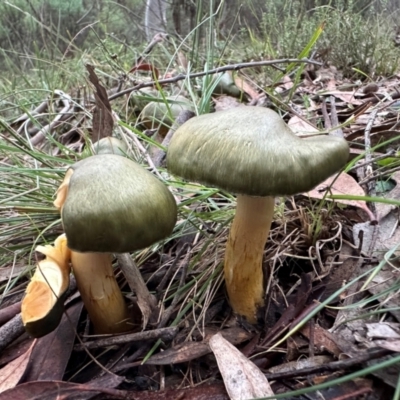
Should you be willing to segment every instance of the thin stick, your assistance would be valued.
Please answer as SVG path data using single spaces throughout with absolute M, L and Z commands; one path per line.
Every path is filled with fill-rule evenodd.
M 305 58 L 301 59 L 294 59 L 286 58 L 288 59 L 267 60 L 227 65 L 222 67 L 220 67 L 203 72 L 199 72 L 187 75 L 188 74 L 180 74 L 175 76 L 171 78 L 163 79 L 157 81 L 144 82 L 133 87 L 128 89 L 126 89 L 109 97 L 110 101 L 136 90 L 140 89 L 144 87 L 149 87 L 153 86 L 157 83 L 160 84 L 164 84 L 175 83 L 182 80 L 189 79 L 211 75 L 227 71 L 237 71 L 241 69 L 256 67 L 261 66 L 267 66 L 276 64 L 291 63 L 305 63 L 317 65 L 322 65 L 321 63 L 316 61 Z
M 21 335 L 25 332 L 21 317 L 21 314 L 18 314 L 0 328 L 0 353 L 10 344 Z
M 132 291 L 136 293 L 137 297 L 137 302 L 139 307 L 142 312 L 143 320 L 143 330 L 146 327 L 148 320 L 152 313 L 157 307 L 157 301 L 155 297 L 150 293 L 138 268 L 136 264 L 131 257 L 129 253 L 117 254 L 118 264 L 128 283 L 128 284 Z
M 173 339 L 179 331 L 179 327 L 168 327 L 166 328 L 156 329 L 149 331 L 145 331 L 117 336 L 115 336 L 90 342 L 85 342 L 85 344 L 79 344 L 74 346 L 74 351 L 83 351 L 86 349 L 95 349 L 103 347 L 118 345 L 134 342 L 152 340 L 157 339 L 166 340 L 168 341 Z
M 329 134 L 333 136 L 337 136 L 343 138 L 344 138 L 344 135 L 339 123 L 335 101 L 335 97 L 334 96 L 330 96 L 331 110 L 331 126 L 337 127 L 336 129 L 332 130 Z
M 42 142 L 45 138 L 48 133 L 62 122 L 65 118 L 70 116 L 71 114 L 67 112 L 71 109 L 70 101 L 71 103 L 71 97 L 61 91 L 54 91 L 54 94 L 59 96 L 61 101 L 63 105 L 63 109 L 56 115 L 52 122 L 42 128 L 35 136 L 31 138 L 32 145 L 36 146 Z
M 366 163 L 372 162 L 371 161 L 372 157 L 371 152 L 371 144 L 370 135 L 372 127 L 378 112 L 378 109 L 376 109 L 372 111 L 366 127 L 365 130 L 365 134 L 364 138 L 365 142 L 365 159 Z M 376 195 L 374 182 L 369 182 L 367 185 L 367 193 L 372 196 Z M 365 173 L 365 176 L 369 177 L 372 173 L 372 167 L 367 165 Z
M 289 371 L 273 373 L 266 373 L 265 375 L 268 380 L 285 379 L 310 375 L 328 371 L 335 371 L 347 369 L 364 363 L 368 361 L 383 357 L 387 355 L 392 353 L 390 350 L 378 348 L 374 348 L 376 349 L 371 349 L 354 358 L 338 361 L 312 367 Z

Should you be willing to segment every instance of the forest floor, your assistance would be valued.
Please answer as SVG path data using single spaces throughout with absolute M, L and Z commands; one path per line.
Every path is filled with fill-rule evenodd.
M 219 399 L 282 398 L 340 400 L 354 399 L 385 400 L 399 395 L 400 329 L 400 266 L 398 262 L 400 186 L 399 124 L 400 74 L 367 81 L 344 78 L 335 66 L 324 66 L 317 60 L 274 60 L 229 66 L 206 75 L 221 77 L 199 96 L 181 58 L 179 69 L 159 72 L 161 78 L 153 82 L 154 66 L 142 60 L 114 86 L 96 69 L 88 67 L 90 84 L 67 92 L 55 91 L 32 109 L 22 109 L 19 116 L 0 118 L 0 150 L 2 182 L 0 189 L 0 282 L 2 289 L 0 308 L 0 400 L 21 399 Z M 72 277 L 61 322 L 53 332 L 36 339 L 24 332 L 20 311 L 25 289 L 41 257 L 35 250 L 37 245 L 50 244 L 63 232 L 60 216 L 52 201 L 68 167 L 93 153 L 92 143 L 107 136 L 118 136 L 127 146 L 126 155 L 142 164 L 168 186 L 178 203 L 178 221 L 171 236 L 158 244 L 132 254 L 131 260 L 137 265 L 156 303 L 143 310 L 140 296 L 121 272 L 120 257 L 114 259 L 115 273 L 128 305 L 137 314 L 130 333 L 96 336 Z M 346 139 L 351 149 L 346 168 L 309 192 L 276 200 L 275 215 L 264 254 L 265 306 L 256 325 L 233 315 L 224 286 L 223 265 L 225 246 L 236 203 L 234 195 L 169 175 L 163 160 L 169 139 L 176 126 L 170 126 L 182 109 L 170 119 L 174 102 L 165 97 L 183 95 L 193 110 L 219 111 L 236 107 L 256 106 L 274 108 L 300 138 L 322 132 Z M 168 103 L 164 117 L 143 117 L 144 105 L 155 101 L 156 105 Z M 279 68 L 283 65 L 293 66 L 266 90 L 266 68 Z

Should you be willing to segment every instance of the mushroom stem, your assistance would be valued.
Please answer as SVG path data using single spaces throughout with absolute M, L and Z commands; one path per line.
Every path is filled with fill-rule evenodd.
M 274 197 L 253 197 L 242 195 L 238 195 L 236 213 L 231 227 L 229 236 L 226 247 L 224 270 L 226 285 L 231 305 L 235 313 L 244 316 L 251 323 L 255 323 L 257 319 L 257 311 L 264 303 L 264 295 L 262 262 L 264 249 L 268 236 L 274 212 Z
M 111 261 L 111 253 L 82 253 L 71 250 L 71 255 L 72 267 L 81 296 L 86 309 L 93 324 L 96 333 L 119 333 L 127 331 L 132 328 L 129 324 L 130 318 L 127 306 L 117 283 L 115 279 Z

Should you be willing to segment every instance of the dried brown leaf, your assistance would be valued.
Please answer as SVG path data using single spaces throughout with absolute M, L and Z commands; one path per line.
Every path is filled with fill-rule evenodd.
M 0 370 L 0 393 L 15 387 L 24 375 L 30 359 L 33 347 L 31 344 L 31 347 L 23 354 L 8 364 Z
M 377 340 L 373 342 L 380 347 L 397 352 L 400 352 L 400 340 Z
M 34 339 L 29 337 L 25 334 L 5 348 L 0 354 L 0 365 L 5 365 L 17 358 L 27 351 L 33 343 Z
M 215 111 L 221 111 L 241 106 L 243 105 L 235 98 L 231 96 L 223 95 L 216 97 L 214 100 Z
M 64 314 L 60 323 L 56 330 L 45 336 L 37 340 L 36 344 L 33 350 L 31 358 L 31 363 L 26 375 L 23 380 L 24 382 L 35 381 L 40 381 L 61 380 L 70 357 L 75 339 L 75 331 L 83 305 L 79 302 L 71 307 L 66 311 L 69 318 Z
M 315 127 L 303 119 L 297 116 L 293 116 L 288 122 L 288 126 L 290 127 L 293 132 L 297 133 L 306 134 L 320 132 Z
M 87 384 L 77 384 L 59 381 L 46 381 L 30 382 L 19 385 L 0 394 L 0 400 L 79 400 L 85 400 L 91 398 L 94 394 L 103 393 L 114 396 L 117 398 L 123 398 L 125 399 L 134 398 L 127 395 L 128 392 L 111 389 L 110 388 L 118 385 L 125 379 L 115 375 L 112 377 L 113 383 L 109 378 L 101 380 L 96 380 Z
M 175 364 L 185 362 L 196 359 L 211 352 L 207 342 L 186 342 L 168 349 L 151 357 L 146 362 L 146 364 L 151 365 L 164 365 Z
M 96 90 L 94 94 L 96 106 L 93 112 L 93 121 L 92 138 L 93 142 L 105 137 L 112 136 L 114 122 L 110 103 L 108 99 L 108 95 L 106 89 L 101 85 L 99 80 L 95 72 L 95 68 L 91 65 L 87 64 L 86 67 L 89 73 L 89 79 L 91 83 L 92 83 Z
M 26 270 L 26 266 L 13 266 L 11 267 L 4 267 L 0 268 L 0 282 L 8 281 L 9 280 L 21 274 Z
M 347 103 L 354 105 L 359 105 L 363 103 L 363 101 L 355 98 L 355 91 L 350 92 L 346 92 L 338 90 L 332 90 L 328 91 L 322 93 L 325 95 L 331 95 Z
M 400 339 L 400 323 L 382 322 L 377 323 L 366 323 L 367 333 L 367 338 L 392 339 Z
M 239 75 L 235 75 L 234 80 L 235 83 L 237 87 L 248 95 L 250 99 L 257 99 L 259 96 L 259 94 L 252 84 L 249 83 L 244 77 Z
M 349 175 L 343 172 L 336 179 L 336 175 L 329 178 L 320 184 L 315 188 L 307 193 L 309 197 L 317 199 L 323 199 L 326 193 L 336 195 L 350 195 L 365 196 L 365 192 L 361 187 L 356 181 L 356 180 Z M 352 206 L 357 207 L 365 211 L 368 216 L 371 220 L 375 220 L 375 216 L 369 209 L 365 201 L 357 200 L 340 200 L 334 199 L 335 202 Z M 325 200 L 333 201 L 329 199 Z
M 153 365 L 162 365 L 175 364 L 194 360 L 211 352 L 208 342 L 209 338 L 206 337 L 203 342 L 186 342 L 168 349 L 151 357 L 146 362 L 146 364 Z M 240 328 L 235 327 L 220 331 L 224 338 L 234 344 L 238 344 L 251 338 L 252 334 Z
M 334 339 L 334 335 L 323 328 L 320 325 L 316 324 L 313 327 L 313 332 L 310 332 L 310 324 L 306 324 L 306 325 L 302 327 L 298 332 L 310 339 L 311 333 L 313 336 L 314 345 L 319 351 L 326 350 L 330 353 L 337 357 L 343 352 L 336 344 Z
M 246 358 L 242 353 L 226 340 L 218 333 L 211 338 L 209 342 L 210 347 L 216 358 L 227 392 L 232 400 L 238 400 L 265 397 L 274 395 L 267 379 L 264 375 L 254 363 Z

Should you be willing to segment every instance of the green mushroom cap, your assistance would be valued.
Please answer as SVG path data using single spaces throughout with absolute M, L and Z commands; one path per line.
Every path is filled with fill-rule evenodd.
M 166 128 L 170 127 L 174 121 L 183 110 L 188 110 L 193 111 L 193 105 L 183 96 L 178 95 L 176 96 L 167 97 L 168 105 L 163 102 L 151 102 L 146 105 L 143 109 L 141 113 L 140 118 L 141 122 L 145 124 L 149 128 L 153 126 L 158 126 L 160 125 Z
M 94 152 L 98 155 L 103 154 L 114 154 L 118 155 L 123 156 L 128 152 L 128 147 L 126 143 L 121 140 L 114 137 L 105 137 L 93 143 Z
M 70 176 L 66 198 L 62 206 L 62 220 L 69 247 L 73 250 L 80 252 L 104 252 L 123 253 L 144 248 L 168 236 L 172 231 L 177 219 L 177 206 L 174 198 L 166 186 L 149 172 L 132 160 L 117 155 L 103 154 L 90 157 L 78 162 L 69 168 L 74 172 Z
M 239 194 L 254 196 L 266 196 L 291 195 L 308 191 L 342 168 L 348 160 L 349 148 L 345 139 L 331 136 L 318 136 L 302 139 L 296 136 L 276 112 L 262 107 L 243 106 L 236 108 L 204 115 L 192 118 L 179 127 L 172 138 L 167 152 L 167 167 L 170 172 L 181 177 Z

